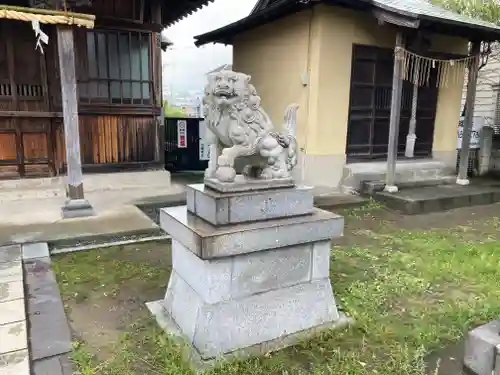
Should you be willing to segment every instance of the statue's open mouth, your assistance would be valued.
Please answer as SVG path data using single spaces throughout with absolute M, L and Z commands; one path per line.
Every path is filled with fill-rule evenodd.
M 227 90 L 221 89 L 217 89 L 214 91 L 214 95 L 221 99 L 229 99 L 235 97 L 235 94 Z

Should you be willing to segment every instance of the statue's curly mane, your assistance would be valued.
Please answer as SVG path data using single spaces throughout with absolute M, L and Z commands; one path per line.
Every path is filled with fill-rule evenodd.
M 272 125 L 268 116 L 263 110 L 260 105 L 261 101 L 254 86 L 250 82 L 250 76 L 241 73 L 227 72 L 227 74 L 233 74 L 231 81 L 233 85 L 234 95 L 231 99 L 231 105 L 219 103 L 218 104 L 214 94 L 217 83 L 216 75 L 209 78 L 209 82 L 205 88 L 204 107 L 205 114 L 226 114 L 238 121 L 240 126 L 247 128 L 259 135 L 269 132 Z M 217 116 L 214 116 L 212 120 L 217 121 Z M 214 126 L 218 125 L 215 122 Z

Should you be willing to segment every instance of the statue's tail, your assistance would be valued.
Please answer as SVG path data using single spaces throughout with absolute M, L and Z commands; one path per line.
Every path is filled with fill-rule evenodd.
M 297 165 L 298 159 L 298 148 L 296 139 L 297 121 L 297 113 L 299 108 L 299 104 L 292 104 L 287 107 L 285 112 L 284 123 L 284 134 L 288 137 L 289 141 L 288 153 L 287 162 L 288 170 L 290 171 Z
M 284 122 L 284 126 L 285 134 L 289 136 L 296 137 L 297 119 L 297 113 L 299 108 L 299 104 L 292 104 L 287 107 L 287 108 L 285 112 Z

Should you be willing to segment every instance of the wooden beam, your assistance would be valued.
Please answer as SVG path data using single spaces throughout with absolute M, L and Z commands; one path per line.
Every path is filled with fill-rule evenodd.
M 480 48 L 480 42 L 473 42 L 471 48 L 471 56 L 477 56 L 472 61 L 469 67 L 466 100 L 466 112 L 463 126 L 462 141 L 459 164 L 459 170 L 456 183 L 460 185 L 469 185 L 468 175 L 469 149 L 473 123 L 473 119 L 475 103 L 478 72 Z
M 100 17 L 95 21 L 95 26 L 99 28 L 122 28 L 128 30 L 133 30 L 160 32 L 163 30 L 163 26 L 161 24 L 151 23 L 144 23 L 137 21 L 130 20 L 111 17 Z
M 0 111 L 0 117 L 9 118 L 59 118 L 63 117 L 63 113 L 61 112 L 45 112 L 25 111 Z
M 161 37 L 161 31 L 158 32 L 159 44 L 156 39 L 153 42 L 152 64 L 153 82 L 153 103 L 163 108 L 163 99 L 162 94 L 163 90 L 162 79 L 162 60 Z M 163 110 L 156 119 L 155 130 L 155 161 L 159 161 L 164 165 L 164 141 L 165 143 L 164 134 L 165 130 L 164 123 L 164 115 Z M 162 16 L 162 0 L 153 0 L 151 10 L 151 19 L 153 23 L 161 24 Z
M 386 181 L 384 191 L 391 193 L 395 193 L 399 190 L 395 184 L 396 161 L 398 149 L 399 127 L 401 107 L 402 85 L 401 75 L 402 63 L 402 57 L 401 50 L 403 47 L 403 35 L 401 30 L 399 30 L 396 36 L 392 88 L 390 117 L 387 164 Z
M 373 14 L 380 24 L 389 23 L 398 26 L 417 29 L 420 25 L 420 21 L 418 20 L 411 19 L 407 17 L 396 15 L 392 13 L 377 9 L 378 10 L 373 10 Z
M 84 198 L 82 167 L 81 160 L 77 94 L 73 28 L 65 26 L 57 26 L 57 38 L 61 86 L 64 129 L 67 163 L 67 195 L 68 199 L 62 210 L 64 218 L 80 217 L 93 215 L 93 211 L 90 205 Z

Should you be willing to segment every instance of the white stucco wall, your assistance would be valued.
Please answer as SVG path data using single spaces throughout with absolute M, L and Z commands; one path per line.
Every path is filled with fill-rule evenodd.
M 486 118 L 485 124 L 491 126 L 495 125 L 495 110 L 497 98 L 497 90 L 494 88 L 500 84 L 500 44 L 496 44 L 492 46 L 492 52 L 488 60 L 487 65 L 482 68 L 479 73 L 476 95 L 475 108 L 474 115 L 484 117 Z M 465 83 L 463 92 L 462 103 L 462 109 L 465 102 L 466 94 L 466 83 Z

